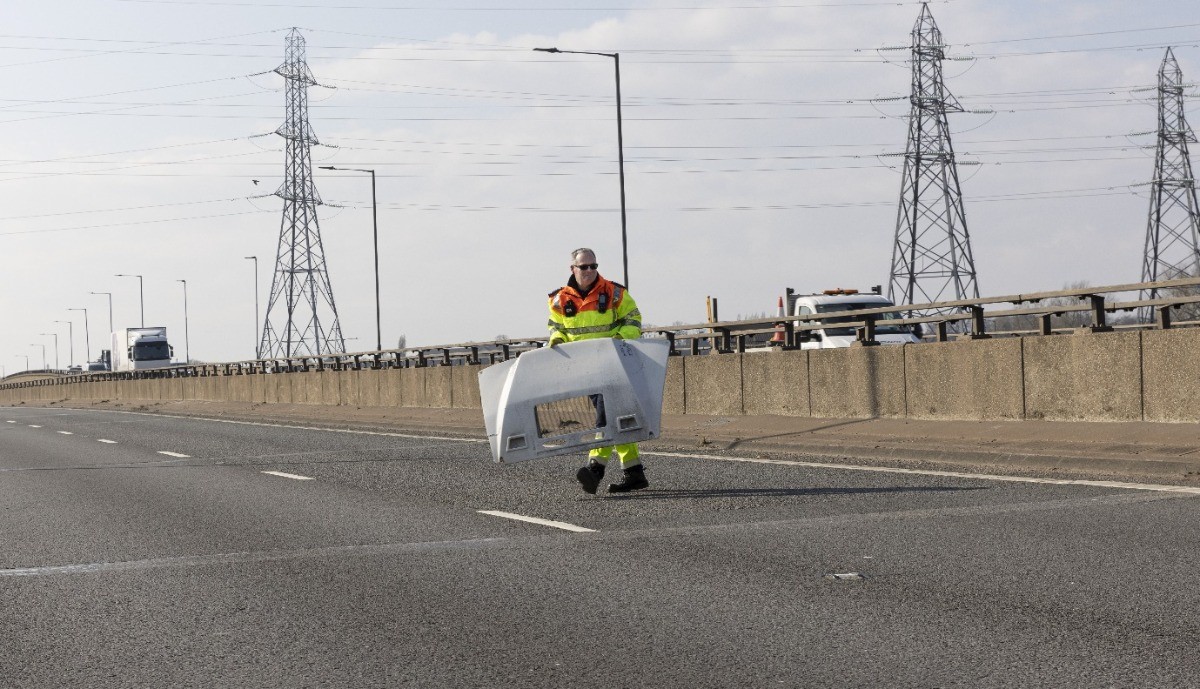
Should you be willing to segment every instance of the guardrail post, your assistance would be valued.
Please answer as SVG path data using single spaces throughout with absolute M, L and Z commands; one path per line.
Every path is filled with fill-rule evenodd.
M 936 337 L 938 342 L 948 342 L 948 322 L 945 320 L 941 320 L 936 323 Z
M 736 338 L 736 349 L 737 353 L 741 354 L 745 353 L 745 343 L 746 335 L 737 335 Z
M 1042 314 L 1039 318 L 1039 334 L 1045 336 L 1053 334 L 1053 330 L 1051 322 L 1053 315 L 1048 313 L 1046 314 Z
M 985 331 L 984 309 L 980 306 L 970 306 L 971 314 L 971 331 L 970 335 L 972 339 L 985 339 L 991 337 Z
M 794 321 L 789 320 L 784 323 L 785 338 L 784 347 L 786 349 L 795 349 L 797 345 Z
M 1158 327 L 1163 330 L 1167 330 L 1172 327 L 1170 311 L 1170 305 L 1166 305 L 1164 306 L 1159 306 L 1156 311 L 1156 318 Z
M 1105 300 L 1102 295 L 1089 295 L 1089 299 L 1091 304 L 1092 314 L 1092 327 L 1096 329 L 1108 329 L 1106 325 Z
M 693 335 L 690 340 L 690 354 L 695 355 L 699 355 L 699 338 Z
M 731 334 L 729 329 L 725 328 L 718 328 L 716 329 L 721 335 L 720 345 L 717 349 L 719 353 L 725 353 L 730 352 L 732 348 L 731 343 Z
M 855 344 L 859 346 L 874 346 L 880 344 L 875 340 L 876 322 L 875 324 L 876 317 L 873 315 L 864 315 L 864 326 L 856 329 L 856 340 Z
M 675 348 L 675 333 L 669 331 L 664 333 L 668 342 L 669 346 L 669 350 L 668 355 L 671 356 L 679 355 Z

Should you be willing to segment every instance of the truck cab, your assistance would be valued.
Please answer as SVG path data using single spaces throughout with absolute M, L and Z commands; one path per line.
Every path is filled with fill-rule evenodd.
M 122 371 L 162 368 L 170 366 L 174 348 L 168 344 L 166 327 L 124 328 L 113 333 L 111 353 L 111 370 Z
M 854 289 L 832 289 L 813 294 L 796 294 L 789 288 L 787 292 L 787 312 L 793 316 L 810 316 L 830 313 L 883 308 L 895 305 L 889 299 L 880 294 L 877 287 L 866 294 Z M 860 322 L 861 318 L 851 315 L 843 315 L 819 320 L 823 328 L 805 331 L 796 330 L 797 341 L 801 349 L 818 349 L 848 347 L 857 341 L 856 327 L 838 324 Z M 899 344 L 920 342 L 919 326 L 892 324 L 888 322 L 903 318 L 899 311 L 876 314 L 875 341 L 881 344 Z M 794 321 L 795 326 L 802 326 L 806 321 Z

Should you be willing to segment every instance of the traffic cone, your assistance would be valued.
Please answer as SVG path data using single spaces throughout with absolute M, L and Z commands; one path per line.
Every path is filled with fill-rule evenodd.
M 780 322 L 775 325 L 775 332 L 769 342 L 771 346 L 781 346 L 786 343 L 785 328 L 784 323 Z M 782 318 L 784 314 L 783 298 L 779 296 L 778 307 L 778 316 Z

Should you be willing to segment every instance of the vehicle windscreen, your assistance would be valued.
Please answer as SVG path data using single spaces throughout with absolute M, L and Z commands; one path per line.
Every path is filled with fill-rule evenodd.
M 135 344 L 132 353 L 132 360 L 137 361 L 166 360 L 170 359 L 170 352 L 169 345 L 165 342 L 140 342 Z
M 907 325 L 889 324 L 889 321 L 899 320 L 903 316 L 898 312 L 888 312 L 876 315 L 876 335 L 904 335 L 913 333 L 913 326 Z M 838 304 L 825 304 L 817 305 L 817 313 L 827 313 L 881 308 L 883 305 L 876 303 L 842 303 Z M 827 336 L 855 336 L 855 327 L 824 327 Z M 826 319 L 822 319 L 822 323 L 831 324 L 861 321 L 861 318 L 852 316 L 839 316 Z

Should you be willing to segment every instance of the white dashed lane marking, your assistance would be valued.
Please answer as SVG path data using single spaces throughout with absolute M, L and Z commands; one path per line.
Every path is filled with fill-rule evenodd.
M 309 480 L 316 480 L 312 477 L 310 477 L 282 472 L 274 471 L 263 471 L 260 473 L 286 478 L 296 480 L 308 481 Z
M 560 521 L 549 520 L 500 511 L 478 510 L 479 513 L 497 517 L 527 522 L 575 532 L 594 532 L 595 530 Z
M 67 431 L 57 431 L 57 433 L 67 435 L 71 435 L 74 433 Z
M 106 439 L 97 439 L 98 442 L 109 444 L 117 444 L 117 441 L 110 440 Z
M 163 454 L 169 456 L 179 458 L 189 458 L 189 455 L 177 453 L 169 451 L 157 451 L 159 454 Z
M 30 424 L 29 427 L 32 428 L 40 428 L 43 426 L 38 425 L 34 425 Z

